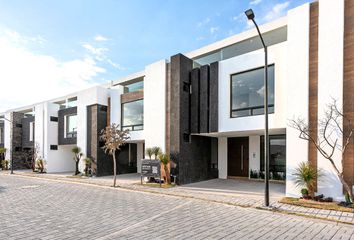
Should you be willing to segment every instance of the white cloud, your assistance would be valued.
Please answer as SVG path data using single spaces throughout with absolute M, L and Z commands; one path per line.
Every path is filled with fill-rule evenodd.
M 202 21 L 198 22 L 197 25 L 199 27 L 201 27 L 207 24 L 212 20 L 208 17 L 209 18 L 206 18 Z
M 4 31 L 0 31 L 0 47 L 1 51 L 0 58 L 0 64 L 1 68 L 0 75 L 1 82 L 0 107 L 0 112 L 11 108 L 23 106 L 49 99 L 57 97 L 86 88 L 93 85 L 95 77 L 106 71 L 104 68 L 97 66 L 95 59 L 89 56 L 72 60 L 64 61 L 48 55 L 34 53 L 29 49 L 27 44 L 28 40 L 33 38 L 26 37 L 14 31 L 6 30 L 8 34 L 4 34 Z M 36 38 L 38 44 L 41 42 Z
M 201 41 L 205 39 L 205 37 L 201 36 L 199 37 L 198 38 L 197 36 L 196 41 Z
M 99 42 L 103 42 L 108 40 L 109 39 L 101 35 L 96 35 L 94 38 L 95 41 Z
M 276 4 L 272 9 L 272 10 L 265 15 L 264 20 L 267 22 L 271 21 L 284 15 L 288 7 L 289 7 L 290 1 L 285 1 L 287 2 Z
M 90 44 L 86 43 L 81 46 L 84 48 L 91 54 L 99 61 L 103 61 L 106 57 L 106 52 L 108 52 L 108 48 L 100 47 L 97 48 Z
M 261 0 L 252 0 L 250 3 L 250 5 L 257 5 L 263 1 Z
M 212 27 L 209 29 L 211 34 L 215 34 L 219 29 L 219 27 Z

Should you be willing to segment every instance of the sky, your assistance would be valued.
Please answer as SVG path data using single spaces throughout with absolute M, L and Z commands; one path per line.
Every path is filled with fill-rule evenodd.
M 0 113 L 12 108 L 24 106 L 58 97 L 96 85 L 118 79 L 132 73 L 144 70 L 144 66 L 179 53 L 185 53 L 252 28 L 243 12 L 251 7 L 255 12 L 257 23 L 262 24 L 285 15 L 287 10 L 303 4 L 310 0 L 50 0 L 0 0 Z

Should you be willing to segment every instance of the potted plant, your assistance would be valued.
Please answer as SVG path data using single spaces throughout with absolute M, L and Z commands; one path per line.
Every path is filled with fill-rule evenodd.
M 302 198 L 305 199 L 309 199 L 309 194 L 308 189 L 304 188 L 301 189 Z

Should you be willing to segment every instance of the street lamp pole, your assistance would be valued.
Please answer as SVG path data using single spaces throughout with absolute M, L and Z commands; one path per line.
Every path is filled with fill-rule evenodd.
M 11 156 L 11 166 L 10 171 L 11 169 L 10 174 L 13 174 L 13 159 Z M 7 121 L 12 124 L 14 123 L 12 121 L 8 119 L 3 116 L 1 116 L 0 119 L 3 119 Z
M 264 145 L 265 153 L 265 206 L 269 207 L 269 136 L 268 115 L 268 50 L 266 45 L 265 44 L 263 37 L 255 20 L 254 21 L 255 15 L 252 9 L 248 9 L 250 10 L 245 11 L 247 18 L 253 22 L 256 28 L 265 52 L 265 57 L 264 78 L 264 103 L 265 125 L 265 133 L 264 131 L 265 139 L 265 147 Z

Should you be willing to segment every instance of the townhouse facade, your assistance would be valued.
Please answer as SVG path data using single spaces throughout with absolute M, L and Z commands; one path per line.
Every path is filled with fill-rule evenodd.
M 100 176 L 112 173 L 112 160 L 102 151 L 98 133 L 108 124 L 117 123 L 124 129 L 129 129 L 131 138 L 119 153 L 118 173 L 140 172 L 145 149 L 149 147 L 158 146 L 165 152 L 170 153 L 176 165 L 178 184 L 185 184 L 215 178 L 243 177 L 248 178 L 262 175 L 264 168 L 264 108 L 263 103 L 264 79 L 264 52 L 255 28 L 185 54 L 178 54 L 146 66 L 144 70 L 118 80 L 52 100 L 8 111 L 1 114 L 5 120 L 0 120 L 0 144 L 7 148 L 8 158 L 12 158 L 17 168 L 25 167 L 24 160 L 30 151 L 36 148 L 47 163 L 47 172 L 60 172 L 74 170 L 71 148 L 77 144 L 85 155 L 94 159 L 96 163 L 96 174 Z M 260 27 L 267 45 L 269 54 L 269 100 L 270 170 L 273 178 L 285 181 L 287 196 L 299 196 L 300 190 L 295 183 L 294 172 L 300 162 L 307 161 L 325 173 L 322 181 L 317 181 L 317 192 L 339 200 L 343 198 L 342 184 L 328 161 L 321 156 L 312 144 L 299 138 L 299 132 L 288 125 L 290 120 L 301 116 L 314 133 L 319 131 L 319 122 L 328 103 L 335 98 L 348 118 L 354 120 L 353 92 L 354 86 L 354 2 L 350 0 L 321 0 L 289 10 L 286 16 Z M 354 141 L 352 140 L 343 161 L 336 155 L 336 162 L 344 171 L 344 179 L 354 187 Z

